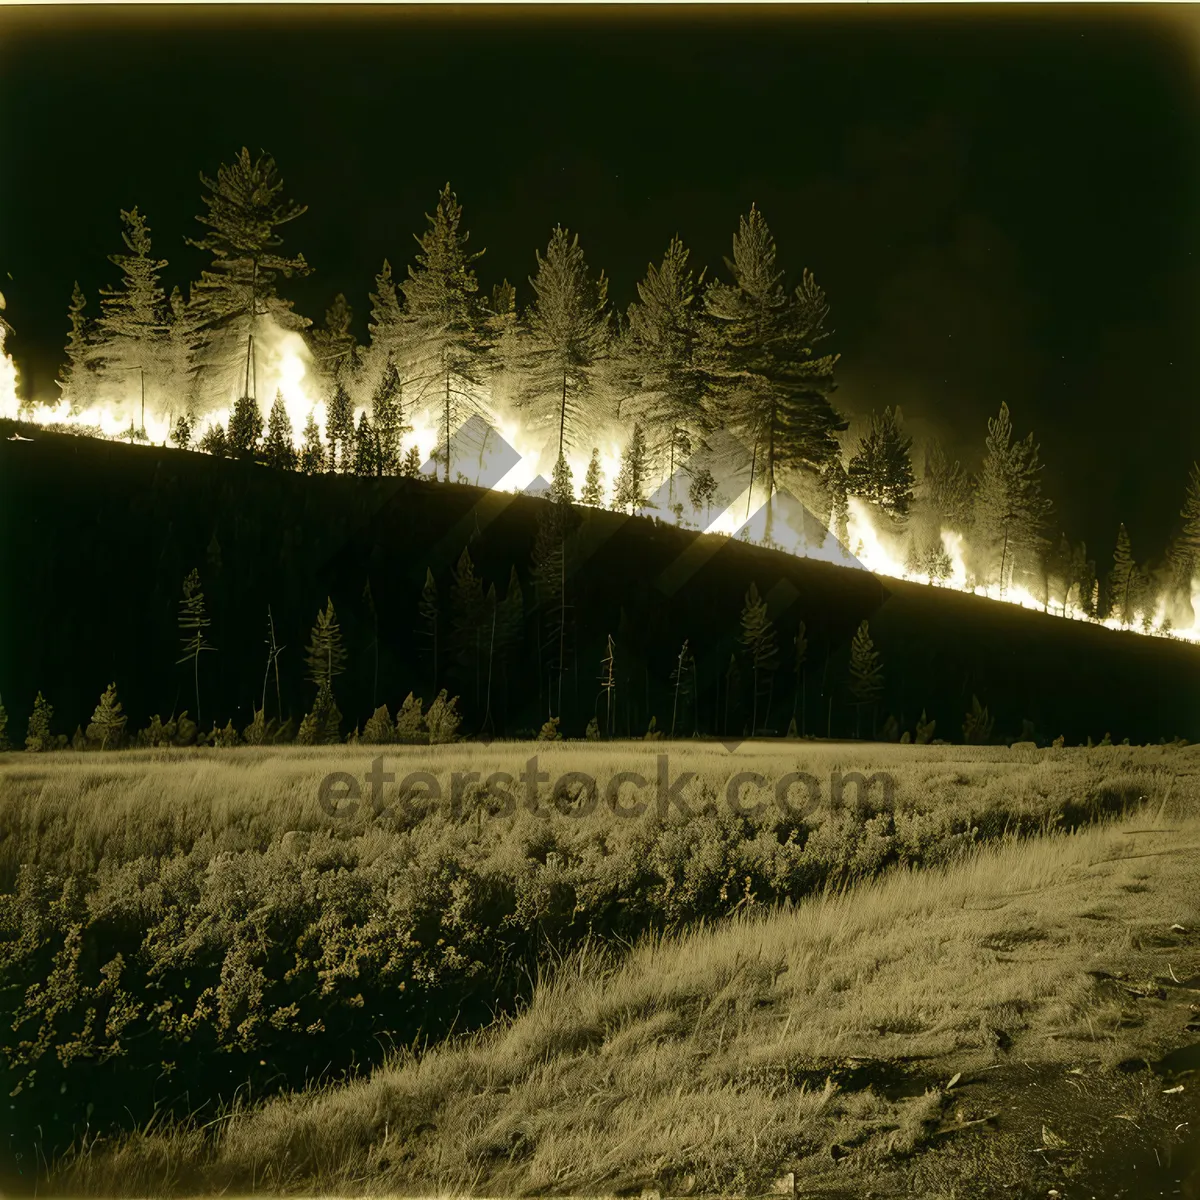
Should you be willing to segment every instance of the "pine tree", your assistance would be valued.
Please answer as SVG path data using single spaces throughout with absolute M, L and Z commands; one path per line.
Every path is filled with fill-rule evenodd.
M 74 284 L 69 311 L 70 329 L 66 346 L 66 362 L 61 371 L 58 383 L 62 397 L 70 402 L 72 413 L 89 408 L 94 403 L 99 382 L 97 374 L 98 361 L 95 353 L 96 333 L 93 323 L 85 314 L 86 298 L 77 280 Z
M 304 442 L 299 461 L 299 468 L 303 473 L 310 475 L 323 472 L 325 468 L 325 453 L 320 430 L 316 422 L 314 411 L 310 411 L 304 431 Z
M 356 433 L 353 466 L 354 474 L 361 476 L 373 476 L 377 474 L 377 451 L 376 436 L 365 410 L 360 416 Z
M 1134 611 L 1139 602 L 1138 571 L 1132 555 L 1131 541 L 1123 522 L 1119 528 L 1114 556 L 1113 566 L 1108 578 L 1108 606 L 1110 615 L 1119 619 L 1123 625 L 1130 624 L 1134 618 Z
M 451 617 L 451 650 L 463 687 L 473 687 L 474 702 L 477 712 L 480 700 L 482 658 L 486 645 L 484 634 L 485 598 L 481 580 L 475 574 L 468 548 L 464 548 L 453 574 L 450 595 Z
M 178 621 L 180 630 L 183 653 L 176 664 L 192 661 L 197 710 L 197 722 L 201 719 L 198 667 L 200 656 L 204 651 L 216 649 L 206 641 L 205 631 L 211 624 L 205 610 L 204 600 L 198 569 L 193 569 L 184 581 Z
M 316 623 L 312 629 L 305 660 L 308 668 L 308 678 L 320 687 L 324 685 L 331 688 L 333 679 L 344 672 L 346 655 L 339 625 L 331 598 L 327 598 L 326 609 L 318 611 Z
M 607 281 L 602 271 L 596 281 L 591 280 L 577 235 L 572 240 L 565 228 L 555 226 L 544 257 L 537 253 L 538 273 L 530 279 L 536 298 L 529 315 L 529 349 L 526 358 L 527 375 L 521 399 L 529 429 L 552 427 L 557 435 L 557 453 L 563 455 L 596 424 L 597 369 L 607 350 L 609 327 L 607 308 Z
M 339 293 L 326 313 L 324 328 L 311 331 L 310 340 L 318 373 L 331 386 L 350 383 L 360 361 L 357 340 L 351 328 L 353 311 L 344 294 Z
M 230 419 L 227 436 L 230 450 L 240 457 L 253 457 L 262 437 L 264 425 L 262 414 L 255 399 L 247 394 L 236 399 Z
M 542 678 L 548 681 L 550 698 L 555 698 L 560 717 L 562 686 L 567 667 L 568 638 L 570 633 L 572 605 L 568 603 L 566 583 L 571 574 L 567 551 L 567 535 L 576 520 L 569 505 L 553 504 L 544 507 L 538 515 L 532 557 L 531 574 L 534 591 L 534 607 L 538 615 L 539 636 L 537 643 L 539 685 Z
M 167 374 L 168 353 L 167 338 L 169 328 L 165 293 L 159 281 L 159 274 L 169 263 L 152 258 L 150 230 L 144 217 L 135 206 L 131 211 L 121 211 L 120 216 L 126 227 L 121 237 L 131 254 L 109 256 L 110 261 L 122 270 L 122 280 L 118 287 L 101 289 L 101 314 L 96 324 L 96 334 L 92 352 L 101 373 L 138 371 L 141 377 L 132 379 L 134 395 L 147 386 L 153 399 L 158 399 Z M 131 390 L 122 377 L 122 391 L 129 395 Z M 139 429 L 143 423 L 139 415 L 137 421 Z
M 856 702 L 856 737 L 860 735 L 858 715 L 864 705 L 876 703 L 882 694 L 884 681 L 878 653 L 870 636 L 868 622 L 864 619 L 856 632 L 851 645 L 850 670 L 850 691 Z
M 753 675 L 753 689 L 751 735 L 757 734 L 759 728 L 758 719 L 760 698 L 771 682 L 777 663 L 777 650 L 774 624 L 769 616 L 766 601 L 760 597 L 756 584 L 752 582 L 746 595 L 741 617 L 740 642 L 747 650 Z M 769 700 L 764 718 L 769 720 Z
M 561 504 L 571 504 L 574 500 L 574 493 L 571 469 L 564 455 L 560 454 L 553 471 L 549 497 L 553 502 Z
M 1094 561 L 1087 558 L 1086 544 L 1080 543 L 1076 550 L 1076 577 L 1078 584 L 1079 605 L 1085 616 L 1093 619 L 1098 616 L 1098 581 L 1096 577 L 1096 565 Z
M 776 244 L 760 212 L 753 205 L 733 239 L 733 259 L 725 262 L 735 281 L 730 285 L 714 281 L 704 294 L 707 319 L 701 326 L 700 360 L 724 423 L 753 450 L 750 487 L 761 477 L 770 506 L 780 469 L 809 468 L 820 472 L 840 452 L 835 433 L 846 424 L 829 401 L 837 355 L 816 355 L 814 347 L 827 336 L 824 325 L 829 309 L 824 293 L 807 270 L 791 295 L 782 287 L 783 272 L 776 267 Z
M 404 434 L 411 431 L 411 426 L 404 424 L 401 397 L 401 378 L 393 357 L 389 354 L 379 383 L 372 397 L 372 422 L 377 439 L 376 470 L 379 475 L 394 476 L 400 472 L 400 445 Z
M 100 749 L 116 748 L 119 744 L 125 728 L 127 717 L 122 714 L 122 706 L 117 697 L 116 683 L 111 683 L 101 697 L 86 731 L 88 741 L 100 743 Z
M 1041 495 L 1039 452 L 1031 432 L 1023 441 L 1013 442 L 1008 406 L 1002 403 L 998 418 L 989 421 L 985 457 L 976 485 L 972 534 L 972 545 L 980 572 L 986 578 L 992 578 L 998 569 L 1002 592 L 1018 566 L 1028 570 L 1041 551 L 1045 541 L 1042 532 L 1051 510 L 1050 502 Z
M 493 405 L 502 404 L 510 407 L 519 397 L 518 381 L 521 368 L 522 348 L 522 331 L 518 317 L 515 288 L 505 279 L 502 283 L 494 286 L 490 296 L 482 306 L 482 322 L 481 333 L 484 352 L 484 367 Z
M 708 466 L 702 466 L 692 476 L 688 493 L 690 502 L 694 511 L 698 514 L 703 508 L 705 523 L 710 519 L 712 503 L 716 497 L 718 488 L 716 480 Z
M 26 750 L 37 752 L 49 751 L 53 748 L 55 740 L 50 729 L 50 723 L 53 718 L 53 707 L 47 702 L 39 690 L 36 697 L 33 711 L 29 719 L 25 744 Z
M 654 460 L 665 465 L 668 482 L 668 505 L 674 505 L 674 481 L 676 470 L 711 431 L 713 422 L 706 403 L 706 382 L 700 366 L 699 340 L 703 308 L 701 293 L 705 273 L 696 278 L 688 265 L 689 253 L 678 237 L 673 238 L 659 267 L 648 266 L 646 279 L 638 285 L 639 300 L 630 307 L 628 315 L 628 336 L 623 342 L 639 391 L 633 408 L 651 434 L 648 450 Z
M 912 439 L 902 434 L 900 409 L 885 408 L 883 414 L 872 413 L 869 431 L 860 439 L 858 451 L 851 460 L 848 470 L 850 490 L 893 517 L 906 517 L 912 502 L 915 479 L 910 458 Z
M 593 448 L 580 499 L 583 504 L 592 507 L 598 507 L 602 505 L 604 492 L 603 485 L 603 479 L 598 448 Z
M 741 674 L 738 666 L 736 654 L 731 654 L 729 664 L 725 676 L 724 732 L 728 735 L 731 715 L 736 719 L 741 707 Z
M 495 640 L 496 660 L 502 674 L 504 687 L 504 708 L 506 721 L 508 713 L 510 669 L 517 660 L 520 640 L 524 623 L 524 598 L 519 576 L 515 565 L 510 568 L 510 574 L 504 597 L 496 607 L 496 623 Z
M 484 675 L 484 714 L 481 727 L 491 733 L 494 727 L 491 706 L 493 678 L 496 664 L 498 627 L 500 620 L 500 604 L 494 583 L 489 585 L 484 601 L 481 615 L 482 619 L 481 657 L 486 657 L 487 663 Z
M 267 461 L 273 467 L 283 470 L 295 470 L 297 466 L 297 455 L 293 442 L 293 431 L 281 390 L 277 390 L 277 394 L 269 414 L 265 450 Z
M 281 330 L 304 330 L 311 322 L 292 313 L 291 302 L 280 299 L 275 290 L 276 278 L 310 273 L 302 254 L 290 258 L 277 252 L 282 244 L 281 228 L 307 211 L 306 207 L 282 199 L 283 184 L 272 157 L 265 155 L 254 161 L 245 147 L 231 164 L 221 164 L 215 179 L 200 175 L 207 212 L 196 219 L 209 229 L 202 239 L 187 239 L 190 244 L 211 254 L 214 261 L 191 290 L 190 325 L 197 343 L 192 362 L 199 396 L 218 404 L 232 392 L 253 395 L 253 339 L 257 321 L 266 317 Z
M 441 192 L 434 213 L 425 215 L 430 227 L 417 240 L 421 249 L 401 286 L 405 299 L 405 327 L 410 353 L 415 361 L 412 377 L 418 386 L 418 402 L 437 396 L 441 413 L 441 441 L 446 482 L 451 479 L 452 437 L 463 412 L 474 413 L 481 411 L 476 394 L 483 381 L 483 346 L 479 326 L 482 318 L 475 297 L 478 287 L 472 264 L 485 252 L 467 253 L 468 232 L 460 232 L 462 210 L 448 182 Z
M 419 605 L 419 614 L 421 625 L 420 634 L 429 646 L 432 670 L 431 681 L 435 693 L 439 682 L 439 622 L 440 610 L 437 586 L 431 570 L 427 568 L 426 576 Z
M 805 621 L 800 620 L 796 635 L 793 641 L 793 664 L 795 679 L 795 692 L 792 719 L 795 720 L 797 705 L 797 701 L 801 701 L 801 732 L 806 734 L 806 691 L 804 687 L 804 675 L 808 654 L 808 644 Z
M 368 294 L 372 307 L 368 330 L 370 338 L 369 357 L 372 363 L 372 378 L 381 378 L 390 359 L 394 365 L 403 357 L 404 343 L 404 331 L 403 314 L 390 264 L 385 258 L 381 271 L 376 277 L 376 291 Z
M 167 327 L 163 350 L 162 376 L 164 389 L 172 404 L 181 403 L 188 414 L 194 427 L 195 381 L 192 376 L 192 362 L 201 340 L 195 327 L 195 316 L 177 285 L 171 291 L 165 313 Z
M 406 478 L 418 478 L 421 473 L 421 459 L 418 447 L 414 445 L 409 448 L 404 458 L 401 468 L 401 475 Z
M 223 424 L 217 422 L 206 431 L 197 444 L 198 448 L 218 458 L 224 458 L 228 456 L 229 450 L 229 444 Z
M 353 403 L 348 391 L 342 382 L 338 380 L 329 404 L 326 426 L 326 433 L 329 446 L 328 463 L 330 471 L 340 470 L 344 472 L 352 470 L 356 434 Z
M 648 458 L 645 435 L 639 422 L 635 422 L 631 438 L 622 455 L 614 490 L 614 508 L 626 509 L 632 514 L 646 506 L 649 481 L 648 474 Z
M 331 684 L 328 679 L 321 679 L 312 709 L 303 719 L 297 741 L 301 744 L 334 744 L 340 741 L 340 731 L 342 715 L 333 696 Z

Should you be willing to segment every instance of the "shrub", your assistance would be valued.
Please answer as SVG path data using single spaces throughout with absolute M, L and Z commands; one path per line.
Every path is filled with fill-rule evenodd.
M 395 724 L 395 735 L 398 742 L 409 744 L 417 743 L 426 740 L 427 735 L 422 710 L 423 702 L 410 692 L 405 699 L 397 716 Z
M 971 708 L 965 716 L 963 726 L 963 737 L 966 744 L 977 745 L 987 744 L 991 736 L 994 722 L 990 716 L 987 708 L 980 705 L 978 697 L 973 694 Z
M 396 732 L 388 709 L 385 704 L 376 709 L 363 728 L 360 740 L 368 744 L 387 744 L 396 741 Z
M 936 727 L 936 720 L 928 720 L 924 708 L 917 723 L 915 742 L 919 745 L 926 745 L 932 742 Z
M 457 740 L 457 731 L 461 723 L 461 717 L 457 710 L 458 697 L 447 700 L 447 693 L 444 688 L 435 699 L 425 716 L 425 721 L 429 742 L 433 744 L 449 743 Z

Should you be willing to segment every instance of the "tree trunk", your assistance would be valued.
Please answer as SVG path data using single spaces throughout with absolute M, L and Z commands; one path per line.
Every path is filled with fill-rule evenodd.
M 752 454 L 752 458 L 747 503 L 746 519 L 748 522 L 750 515 L 750 510 L 755 473 L 757 461 L 757 453 L 759 441 L 756 437 L 754 448 Z
M 567 392 L 567 373 L 565 368 L 563 373 L 562 396 L 560 410 L 560 428 L 559 451 L 559 459 L 563 456 L 565 433 L 565 411 Z
M 451 451 L 450 404 L 450 373 L 447 369 L 446 376 L 445 399 L 446 458 L 445 469 L 445 481 L 450 482 Z
M 774 444 L 775 420 L 776 414 L 774 406 L 772 407 L 768 441 L 766 469 L 768 496 L 766 503 L 766 509 L 764 525 L 764 540 L 769 546 L 772 541 L 772 521 L 773 511 L 772 507 L 774 486 Z

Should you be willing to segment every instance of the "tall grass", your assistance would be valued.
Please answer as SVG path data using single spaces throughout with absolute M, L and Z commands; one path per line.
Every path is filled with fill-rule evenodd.
M 364 775 L 376 753 L 354 748 L 8 756 L 0 765 L 0 1086 L 19 1097 L 21 1133 L 53 1156 L 84 1133 L 139 1126 L 152 1115 L 211 1114 L 238 1095 L 259 1098 L 379 1064 L 393 1046 L 430 1043 L 520 1010 L 576 951 L 607 955 L 646 936 L 661 936 L 737 914 L 743 918 L 898 867 L 933 868 L 960 861 L 979 845 L 1109 818 L 1167 793 L 1195 795 L 1200 755 L 1158 748 L 1017 752 L 987 749 L 748 744 L 732 755 L 720 747 L 654 743 L 602 747 L 536 744 L 398 749 L 383 758 L 398 774 L 425 768 L 447 783 L 453 771 L 518 772 L 533 753 L 552 781 L 569 770 L 593 773 L 603 781 L 622 769 L 655 779 L 658 755 L 668 752 L 671 772 L 695 771 L 689 805 L 717 799 L 710 812 L 660 814 L 653 800 L 642 818 L 621 820 L 603 805 L 581 816 L 568 795 L 555 807 L 546 785 L 539 814 L 495 815 L 478 789 L 466 788 L 458 810 L 412 798 L 377 817 L 365 803 L 351 819 L 331 818 L 317 800 L 321 780 L 333 770 Z M 797 768 L 827 779 L 831 770 L 890 771 L 897 781 L 893 803 L 872 792 L 844 808 L 797 815 L 769 805 L 753 816 L 731 812 L 721 798 L 733 772 L 753 769 L 773 778 Z M 585 1052 L 591 1043 L 574 1027 L 565 1046 L 547 1043 L 538 1054 Z M 920 1016 L 901 1007 L 891 1018 L 898 1033 Z M 650 992 L 638 1004 L 647 1020 L 665 999 Z M 707 996 L 713 980 L 701 971 L 693 999 Z M 744 966 L 735 988 L 766 975 Z M 540 1028 L 536 1001 L 521 1037 Z
M 53 1182 L 65 1190 L 165 1192 L 168 1178 L 180 1189 L 301 1188 L 338 1194 L 526 1194 L 635 1190 L 642 1185 L 689 1191 L 755 1191 L 786 1169 L 815 1184 L 833 1170 L 833 1146 L 852 1156 L 839 1178 L 860 1189 L 925 1143 L 943 1121 L 949 1078 L 999 1061 L 998 1030 L 1013 1040 L 1011 1055 L 1040 1062 L 1115 1061 L 1139 1035 L 1123 1026 L 1120 1007 L 1088 971 L 1121 964 L 1148 933 L 1200 920 L 1200 855 L 1200 828 L 1193 797 L 1174 810 L 1173 832 L 1139 839 L 1133 860 L 1126 824 L 978 849 L 962 863 L 918 870 L 910 867 L 767 914 L 742 913 L 713 927 L 645 937 L 623 960 L 595 948 L 580 951 L 538 989 L 526 1011 L 494 1028 L 420 1054 L 398 1054 L 363 1081 L 307 1091 L 236 1111 L 207 1138 L 186 1126 L 95 1148 L 65 1165 Z M 1148 878 L 1154 886 L 1138 895 L 1136 918 L 1129 912 L 1129 887 Z

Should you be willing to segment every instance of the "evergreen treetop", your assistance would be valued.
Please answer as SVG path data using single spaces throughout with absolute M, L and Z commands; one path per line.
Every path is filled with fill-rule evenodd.
M 848 470 L 850 489 L 892 516 L 901 517 L 906 516 L 913 499 L 914 477 L 910 457 L 912 438 L 902 434 L 900 409 L 885 408 L 882 414 L 872 413 L 869 430 L 860 440 L 858 451 L 851 460 Z
M 293 443 L 293 431 L 281 389 L 277 391 L 268 419 L 265 452 L 268 463 L 278 469 L 291 470 L 295 469 L 297 464 L 297 455 Z
M 835 433 L 847 424 L 830 403 L 837 355 L 816 355 L 814 347 L 828 335 L 824 327 L 829 308 L 823 292 L 807 270 L 791 295 L 783 288 L 783 273 L 776 265 L 776 244 L 756 205 L 740 222 L 733 241 L 733 260 L 725 259 L 734 283 L 712 282 L 703 296 L 708 319 L 703 323 L 700 356 L 708 382 L 723 410 L 727 424 L 753 452 L 755 474 L 767 480 L 768 497 L 774 492 L 778 468 L 822 470 L 840 451 Z
M 870 636 L 868 621 L 863 620 L 855 634 L 851 646 L 850 673 L 850 690 L 857 703 L 864 704 L 874 702 L 883 692 L 883 674 L 878 653 Z
M 122 706 L 117 697 L 116 683 L 111 683 L 101 697 L 86 731 L 87 740 L 99 743 L 102 750 L 116 747 L 119 743 L 128 718 L 122 714 Z
M 549 427 L 557 434 L 559 454 L 574 445 L 577 438 L 587 433 L 597 419 L 596 405 L 586 403 L 594 391 L 596 367 L 606 351 L 609 337 L 607 282 L 603 270 L 595 281 L 590 276 L 577 234 L 573 237 L 561 226 L 554 227 L 545 255 L 536 254 L 538 273 L 529 279 L 536 297 L 529 314 L 529 348 L 525 358 L 527 374 L 522 400 L 530 428 Z
M 310 642 L 305 659 L 308 670 L 308 678 L 320 687 L 330 688 L 334 677 L 343 673 L 345 669 L 346 654 L 339 625 L 331 598 L 327 598 L 326 609 L 318 611 L 316 623 L 311 631 Z

